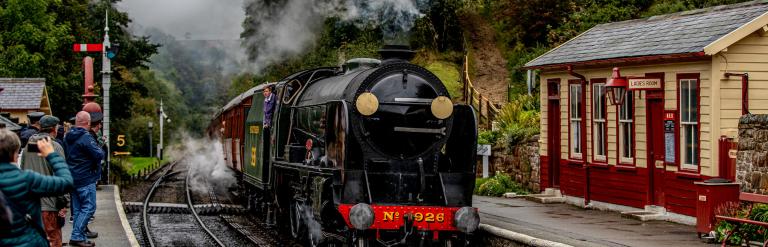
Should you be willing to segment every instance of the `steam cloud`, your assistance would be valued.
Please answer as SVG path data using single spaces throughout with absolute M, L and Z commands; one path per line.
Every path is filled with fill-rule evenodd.
M 428 6 L 426 0 L 379 0 L 375 1 L 355 0 L 246 0 L 245 9 L 247 18 L 243 24 L 245 31 L 241 36 L 257 73 L 268 65 L 282 61 L 287 58 L 301 54 L 315 41 L 325 18 L 338 16 L 341 20 L 354 23 L 359 26 L 373 25 L 381 28 L 386 41 L 390 42 L 405 37 L 413 26 L 415 20 L 423 15 L 420 9 Z
M 188 170 L 191 174 L 190 181 L 190 188 L 194 191 L 200 193 L 204 193 L 208 191 L 208 183 L 218 191 L 222 191 L 236 184 L 236 179 L 232 170 L 226 166 L 221 142 L 207 138 L 201 139 L 194 139 L 187 136 L 182 138 L 182 146 L 173 147 L 168 153 L 172 160 L 179 160 L 188 165 Z

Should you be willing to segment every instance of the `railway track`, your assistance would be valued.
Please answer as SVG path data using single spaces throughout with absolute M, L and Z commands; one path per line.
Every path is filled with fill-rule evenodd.
M 148 217 L 148 213 L 149 203 L 152 197 L 159 186 L 168 176 L 172 174 L 173 169 L 178 162 L 173 162 L 167 165 L 162 175 L 156 179 L 152 186 L 148 191 L 142 206 L 141 217 L 141 224 L 142 234 L 144 237 L 144 243 L 148 246 L 155 247 L 154 241 L 150 232 L 150 222 Z
M 252 244 L 256 246 L 274 246 L 274 244 L 269 241 L 263 236 L 262 236 L 265 232 L 261 229 L 251 224 L 243 224 L 239 222 L 237 218 L 231 215 L 223 214 L 219 214 L 220 219 L 226 223 L 229 227 L 235 231 L 242 237 L 248 240 Z M 213 187 L 208 182 L 208 195 L 210 199 L 211 204 L 215 207 L 221 207 L 221 203 Z
M 175 176 L 181 173 L 183 171 L 173 171 L 176 166 L 179 162 L 173 162 L 168 165 L 162 173 L 162 175 L 157 178 L 148 191 L 143 203 L 142 207 L 140 223 L 144 240 L 144 246 L 154 247 L 157 246 L 154 236 L 152 234 L 151 224 L 148 211 L 150 202 L 158 189 L 168 178 Z M 211 240 L 211 244 L 205 246 L 210 246 L 214 245 L 219 246 L 226 246 L 206 225 L 201 219 L 196 211 L 192 200 L 190 187 L 189 186 L 190 173 L 188 169 L 185 176 L 184 188 L 186 192 L 187 203 L 192 215 L 201 231 L 205 233 L 207 239 Z

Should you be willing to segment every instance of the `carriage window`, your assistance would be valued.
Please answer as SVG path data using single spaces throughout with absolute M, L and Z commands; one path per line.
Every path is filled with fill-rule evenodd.
M 571 84 L 570 87 L 569 101 L 570 109 L 570 149 L 571 157 L 579 159 L 582 158 L 583 149 L 582 144 L 582 130 L 581 126 L 583 122 L 583 114 L 581 111 L 583 102 L 582 101 L 583 88 L 581 84 Z
M 634 103 L 633 94 L 631 91 L 627 91 L 623 103 L 620 107 L 619 114 L 619 141 L 620 163 L 634 163 L 633 157 L 634 153 L 633 146 L 634 142 L 633 138 L 634 134 L 633 128 L 634 112 Z
M 679 81 L 680 93 L 679 105 L 680 113 L 681 146 L 682 162 L 682 168 L 691 169 L 697 169 L 698 163 L 699 128 L 698 123 L 699 117 L 698 112 L 699 98 L 698 83 L 697 79 L 683 79 Z
M 593 85 L 592 97 L 593 121 L 593 137 L 592 137 L 594 152 L 594 159 L 598 161 L 606 161 L 606 122 L 606 110 L 605 83 L 597 83 Z

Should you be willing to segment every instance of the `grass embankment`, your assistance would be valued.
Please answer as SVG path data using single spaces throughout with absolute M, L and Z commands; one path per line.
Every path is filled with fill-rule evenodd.
M 449 92 L 452 99 L 458 99 L 462 97 L 462 88 L 459 70 L 457 68 L 454 64 L 448 62 L 440 61 L 436 61 L 428 64 L 425 68 L 435 74 L 444 84 Z
M 161 161 L 154 157 L 131 157 L 126 160 L 127 166 L 127 171 L 129 175 L 136 175 L 143 171 L 150 171 L 155 168 L 159 166 L 168 162 L 168 160 Z

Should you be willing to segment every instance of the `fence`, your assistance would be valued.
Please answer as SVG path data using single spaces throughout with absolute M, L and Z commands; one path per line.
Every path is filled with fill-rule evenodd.
M 469 73 L 469 61 L 468 56 L 465 55 L 462 73 L 463 102 L 473 107 L 477 113 L 478 119 L 478 124 L 480 128 L 488 129 L 492 127 L 492 123 L 499 111 L 499 110 L 491 101 L 476 90 L 471 80 Z

